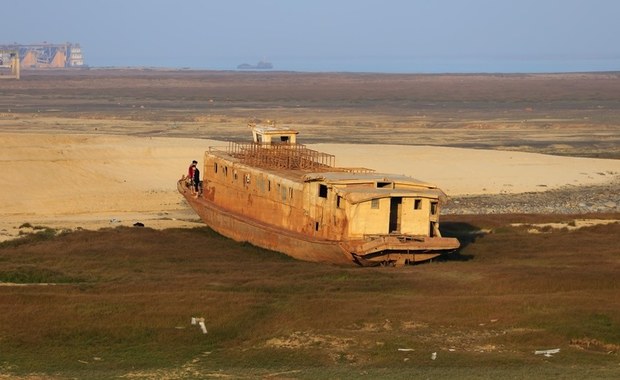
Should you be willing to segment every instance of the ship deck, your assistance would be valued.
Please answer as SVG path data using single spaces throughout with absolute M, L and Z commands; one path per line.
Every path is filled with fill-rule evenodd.
M 307 174 L 332 172 L 341 173 L 373 173 L 374 170 L 366 168 L 344 168 L 335 166 L 335 156 L 333 155 L 309 149 L 304 144 L 284 144 L 264 145 L 252 143 L 229 142 L 227 146 L 217 146 L 209 147 L 209 154 L 231 162 L 236 163 L 260 170 L 289 180 L 301 183 L 305 182 Z

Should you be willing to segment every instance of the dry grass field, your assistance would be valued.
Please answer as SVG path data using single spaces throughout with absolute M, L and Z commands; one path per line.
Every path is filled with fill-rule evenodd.
M 199 378 L 266 379 L 539 378 L 620 378 L 620 282 L 619 213 L 584 215 L 445 215 L 442 220 L 442 234 L 460 238 L 462 250 L 448 259 L 402 268 L 342 267 L 296 261 L 285 256 L 224 238 L 205 228 L 163 229 L 125 227 L 65 232 L 23 222 L 21 238 L 0 243 L 0 378 L 37 379 L 190 379 Z M 0 132 L 24 132 L 218 138 L 245 138 L 248 118 L 271 119 L 298 127 L 306 142 L 372 143 L 472 147 L 620 159 L 620 73 L 537 75 L 418 75 L 255 73 L 133 70 L 25 71 L 20 81 L 3 81 L 0 90 Z M 207 335 L 189 321 L 192 317 L 205 317 Z M 601 219 L 606 222 L 580 228 L 577 219 Z M 534 353 L 544 349 L 561 349 L 550 357 Z
M 273 378 L 277 379 L 390 378 L 577 378 L 617 378 L 620 374 L 620 284 L 617 278 L 620 266 L 616 237 L 620 234 L 620 225 L 615 223 L 573 230 L 549 228 L 538 234 L 527 233 L 529 223 L 571 221 L 571 216 L 450 216 L 443 233 L 460 237 L 465 246 L 460 253 L 446 260 L 404 268 L 369 268 L 343 267 L 301 262 L 218 236 L 206 228 L 157 231 L 146 228 L 123 228 L 58 234 L 45 230 L 1 245 L 0 298 L 1 371 L 18 376 L 65 378 Z M 192 317 L 205 317 L 208 334 L 190 323 Z M 536 350 L 560 348 L 560 352 L 550 357 L 535 354 Z M 516 221 L 527 226 L 511 226 Z

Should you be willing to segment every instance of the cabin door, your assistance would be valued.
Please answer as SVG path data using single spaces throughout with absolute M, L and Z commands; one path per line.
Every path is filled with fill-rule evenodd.
M 390 204 L 389 227 L 389 233 L 394 232 L 400 232 L 401 228 L 402 206 L 402 197 L 391 197 L 390 200 Z

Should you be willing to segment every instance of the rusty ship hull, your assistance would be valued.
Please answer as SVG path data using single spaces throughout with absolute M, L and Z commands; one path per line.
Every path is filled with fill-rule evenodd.
M 441 236 L 439 228 L 439 209 L 447 196 L 437 187 L 406 176 L 376 173 L 369 169 L 336 167 L 334 156 L 311 150 L 296 142 L 296 130 L 252 125 L 253 143 L 230 142 L 226 147 L 211 147 L 205 152 L 200 191 L 196 194 L 190 180 L 185 177 L 178 181 L 178 190 L 204 222 L 215 231 L 227 237 L 286 254 L 300 260 L 338 264 L 379 265 L 401 265 L 426 261 L 459 248 L 458 239 Z
M 184 179 L 177 182 L 178 191 L 183 195 L 187 202 L 205 224 L 218 233 L 239 242 L 248 242 L 256 246 L 285 254 L 300 260 L 306 261 L 348 265 L 353 264 L 365 266 L 373 266 L 385 264 L 398 265 L 427 261 L 437 257 L 447 252 L 452 252 L 460 247 L 458 241 L 452 238 L 406 237 L 399 235 L 386 235 L 369 239 L 362 239 L 351 241 L 339 241 L 320 239 L 302 234 L 289 231 L 249 219 L 244 215 L 240 215 L 219 207 L 202 196 L 196 197 Z
M 203 197 L 195 197 L 183 181 L 178 181 L 178 190 L 183 195 L 192 209 L 196 212 L 203 222 L 219 234 L 240 242 L 246 241 L 259 247 L 283 253 L 300 260 L 318 262 L 325 262 L 339 264 L 348 264 L 353 262 L 353 256 L 340 246 L 338 242 L 333 241 L 312 239 L 256 221 L 249 219 L 245 216 L 236 214 L 217 206 Z

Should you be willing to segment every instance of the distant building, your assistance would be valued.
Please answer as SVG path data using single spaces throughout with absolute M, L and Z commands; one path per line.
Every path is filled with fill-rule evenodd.
M 81 48 L 79 44 L 66 43 L 64 44 L 55 44 L 43 43 L 41 44 L 34 44 L 24 45 L 18 44 L 0 45 L 0 50 L 9 50 L 18 51 L 20 59 L 21 69 L 60 68 L 85 67 L 84 60 Z
M 20 65 L 19 54 L 17 50 L 8 50 L 0 49 L 0 79 L 12 78 L 16 79 L 20 79 Z

